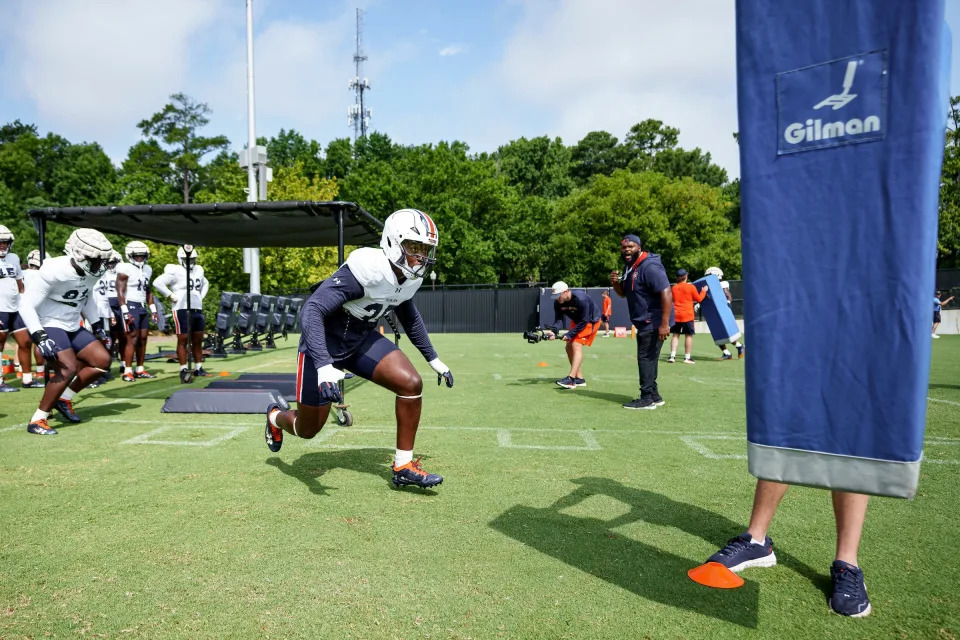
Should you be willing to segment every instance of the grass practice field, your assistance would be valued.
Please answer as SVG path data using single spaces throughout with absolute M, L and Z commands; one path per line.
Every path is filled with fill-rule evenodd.
M 829 612 L 826 603 L 835 536 L 829 494 L 795 487 L 787 494 L 772 528 L 779 566 L 745 571 L 746 586 L 730 591 L 711 590 L 689 581 L 685 573 L 746 527 L 755 482 L 746 470 L 743 361 L 722 361 L 706 335 L 695 339 L 696 366 L 661 363 L 661 392 L 668 404 L 654 411 L 627 411 L 619 405 L 637 395 L 634 341 L 599 337 L 584 362 L 588 388 L 566 391 L 553 384 L 568 371 L 561 343 L 526 344 L 519 335 L 434 335 L 436 349 L 457 377 L 454 389 L 435 386 L 435 376 L 405 339 L 402 344 L 426 380 L 418 449 L 426 469 L 446 478 L 435 491 L 392 488 L 389 469 L 394 447 L 393 395 L 369 383 L 348 383 L 355 426 L 340 428 L 332 421 L 312 442 L 287 437 L 278 455 L 263 444 L 263 416 L 160 414 L 163 398 L 179 386 L 174 364 L 152 364 L 158 380 L 110 383 L 77 396 L 81 425 L 50 419 L 61 435 L 41 438 L 24 431 L 41 393 L 30 389 L 0 397 L 0 637 L 7 638 L 654 638 L 956 638 L 960 633 L 960 559 L 956 526 L 960 493 L 960 337 L 934 341 L 926 453 L 916 500 L 873 499 L 859 556 L 875 612 L 867 619 L 846 619 Z M 210 371 L 293 371 L 296 339 L 279 349 L 207 362 Z

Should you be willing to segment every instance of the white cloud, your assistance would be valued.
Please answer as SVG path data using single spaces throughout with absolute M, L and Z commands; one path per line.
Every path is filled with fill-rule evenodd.
M 464 50 L 463 46 L 455 44 L 451 44 L 440 49 L 438 52 L 441 57 L 454 56 L 463 52 Z
M 738 150 L 730 134 L 737 128 L 734 19 L 733 3 L 710 0 L 690 0 L 686 2 L 637 2 L 633 0 L 607 0 L 599 3 L 580 0 L 563 0 L 559 2 L 534 1 L 525 5 L 525 14 L 507 42 L 498 69 L 500 79 L 515 98 L 554 114 L 555 129 L 549 135 L 560 135 L 567 144 L 573 144 L 590 131 L 603 129 L 622 139 L 630 126 L 649 117 L 681 129 L 681 146 L 703 148 L 733 176 L 738 175 Z
M 107 145 L 119 136 L 129 143 L 137 122 L 160 108 L 171 93 L 182 90 L 189 71 L 189 46 L 204 29 L 211 28 L 224 0 L 101 0 L 82 2 L 71 0 L 48 0 L 43 2 L 23 1 L 18 11 L 9 11 L 6 30 L 13 43 L 7 46 L 3 70 L 7 90 L 33 102 L 41 128 L 55 130 L 70 137 L 99 141 Z

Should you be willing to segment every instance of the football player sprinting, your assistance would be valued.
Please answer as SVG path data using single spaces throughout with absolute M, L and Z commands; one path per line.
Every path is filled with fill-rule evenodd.
M 132 241 L 125 246 L 125 254 L 128 262 L 117 265 L 116 291 L 125 331 L 125 342 L 122 356 L 125 368 L 122 377 L 123 382 L 133 382 L 135 378 L 155 378 L 145 370 L 144 365 L 150 318 L 157 322 L 156 308 L 150 287 L 152 269 L 147 263 L 151 250 L 141 241 Z M 133 358 L 136 357 L 137 365 L 135 373 L 133 369 Z
M 117 322 L 110 305 L 110 297 L 115 297 L 116 279 L 116 266 L 118 262 L 119 254 L 114 249 L 107 261 L 107 270 L 95 284 L 92 294 L 97 306 L 100 318 L 96 322 L 91 324 L 91 328 L 97 335 L 101 334 L 107 338 L 101 340 L 108 352 L 112 354 L 114 326 Z M 92 382 L 89 387 L 94 388 L 107 381 L 110 376 L 109 371 L 100 378 Z
M 13 325 L 13 334 L 18 345 L 18 365 L 22 378 L 22 388 L 43 388 L 45 367 L 43 357 L 36 357 L 35 375 L 31 368 L 34 346 L 30 339 L 28 331 L 22 317 L 19 314 Z M 32 250 L 27 257 L 27 269 L 23 271 L 23 281 L 25 290 L 35 287 L 41 265 L 40 254 L 39 250 Z M 23 305 L 25 296 L 21 295 L 19 305 Z M 50 260 L 50 255 L 46 254 L 45 259 Z
M 14 324 L 19 317 L 19 305 L 20 297 L 24 290 L 23 277 L 18 256 L 10 252 L 14 242 L 14 234 L 5 226 L 0 225 L 0 350 L 4 349 L 8 333 L 14 330 Z M 0 374 L 0 392 L 19 392 L 18 388 L 7 386 Z M 22 336 L 17 340 L 19 348 L 20 340 L 26 337 Z M 14 334 L 16 340 L 18 335 Z
M 26 431 L 40 435 L 53 435 L 58 432 L 48 426 L 48 418 L 54 407 L 69 422 L 81 422 L 71 403 L 75 394 L 105 373 L 110 363 L 109 353 L 93 333 L 83 327 L 81 315 L 93 324 L 98 318 L 97 305 L 90 292 L 103 273 L 112 248 L 105 236 L 96 230 L 82 228 L 73 232 L 66 245 L 67 255 L 45 260 L 39 271 L 35 284 L 26 289 L 20 313 L 34 343 L 50 369 L 51 374 L 36 412 L 30 421 Z M 100 328 L 100 338 L 107 337 Z
M 434 350 L 422 319 L 411 299 L 434 263 L 438 234 L 432 219 L 419 210 L 404 209 L 389 215 L 384 226 L 380 249 L 362 248 L 353 251 L 343 265 L 314 292 L 304 305 L 301 315 L 302 331 L 298 356 L 296 400 L 299 410 L 283 410 L 276 403 L 268 408 L 265 438 L 270 451 L 279 452 L 285 432 L 303 438 L 313 438 L 322 428 L 334 403 L 343 402 L 339 386 L 346 369 L 396 393 L 395 410 L 397 421 L 396 453 L 393 468 L 393 485 L 435 486 L 442 482 L 442 477 L 422 470 L 419 458 L 413 460 L 413 449 L 421 413 L 423 384 L 420 376 L 406 355 L 377 330 L 377 321 L 390 311 L 394 311 L 406 334 L 447 387 L 454 386 L 453 375 Z
M 178 265 L 170 264 L 165 266 L 164 273 L 155 280 L 153 284 L 158 293 L 171 300 L 177 339 L 176 353 L 180 366 L 181 383 L 188 380 L 187 343 L 192 341 L 192 350 L 194 365 L 193 377 L 205 377 L 211 375 L 202 369 L 205 320 L 202 309 L 202 302 L 209 289 L 209 282 L 205 277 L 203 267 L 197 265 L 197 251 L 191 247 L 189 255 L 183 247 L 179 247 L 177 253 Z M 188 261 L 190 268 L 190 282 L 187 281 L 187 269 Z M 189 289 L 189 310 L 187 295 Z

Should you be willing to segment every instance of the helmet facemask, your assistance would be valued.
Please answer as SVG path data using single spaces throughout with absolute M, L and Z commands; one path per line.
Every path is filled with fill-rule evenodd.
M 425 278 L 436 263 L 435 256 L 436 246 L 424 242 L 408 239 L 400 242 L 401 252 L 401 257 L 397 265 L 403 272 L 414 278 Z
M 14 235 L 7 227 L 0 225 L 0 259 L 5 258 L 8 253 L 12 249 L 14 242 Z

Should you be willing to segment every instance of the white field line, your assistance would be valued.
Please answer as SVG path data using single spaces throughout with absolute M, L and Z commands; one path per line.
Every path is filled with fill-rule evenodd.
M 698 436 L 681 436 L 679 439 L 692 449 L 701 455 L 709 459 L 718 460 L 729 460 L 733 459 L 738 460 L 747 459 L 747 454 L 735 454 L 723 455 L 715 453 L 699 441 L 702 440 L 739 440 L 742 438 L 735 436 L 716 435 Z
M 946 400 L 930 397 L 928 395 L 927 399 L 928 401 L 938 403 L 948 404 L 948 405 L 960 407 L 960 402 Z
M 295 372 L 295 367 L 293 363 L 294 359 L 292 358 L 285 358 L 281 359 L 278 359 L 265 363 L 251 367 L 245 367 L 241 370 L 238 370 L 238 373 L 244 373 L 249 371 L 263 368 L 286 362 L 289 362 L 291 365 L 291 373 Z
M 202 429 L 207 430 L 223 431 L 222 435 L 206 441 L 157 440 L 153 439 L 153 436 L 159 435 L 172 429 L 180 428 L 188 425 L 167 425 L 125 441 L 120 444 L 143 444 L 210 447 L 230 439 L 250 428 L 245 426 L 236 427 L 226 426 L 218 426 L 204 425 Z
M 512 443 L 511 430 L 507 429 L 497 429 L 498 445 L 502 448 L 552 450 L 583 451 L 594 451 L 602 449 L 593 433 L 589 431 L 577 431 L 584 442 L 585 446 L 536 445 L 518 444 Z

